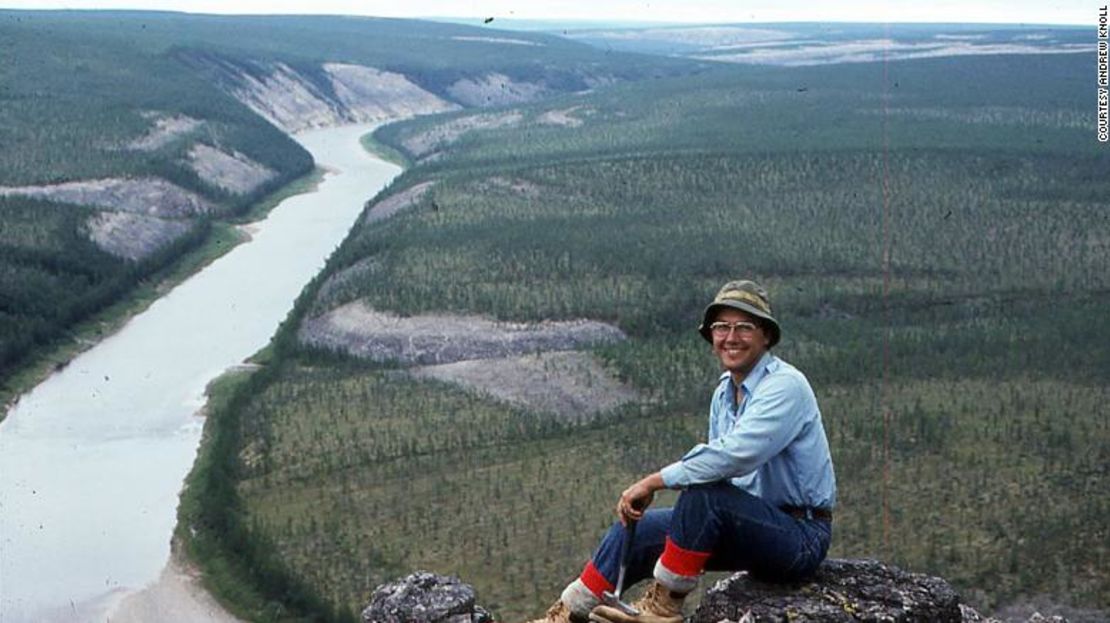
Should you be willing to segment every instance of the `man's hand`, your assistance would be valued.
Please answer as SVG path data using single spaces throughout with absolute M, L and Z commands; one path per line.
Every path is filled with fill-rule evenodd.
M 652 502 L 655 492 L 665 488 L 661 474 L 657 472 L 643 478 L 626 489 L 621 495 L 616 508 L 617 515 L 623 525 L 627 526 L 630 521 L 639 521 L 642 517 L 644 512 Z

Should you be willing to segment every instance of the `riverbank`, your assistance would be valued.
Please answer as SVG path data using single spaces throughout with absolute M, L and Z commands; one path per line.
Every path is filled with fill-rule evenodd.
M 208 384 L 205 393 L 203 432 L 194 461 L 181 493 L 174 539 L 180 558 L 202 575 L 203 587 L 194 582 L 193 586 L 203 591 L 202 604 L 210 600 L 221 605 L 225 614 L 248 620 L 273 617 L 277 602 L 269 595 L 282 594 L 281 607 L 287 611 L 324 612 L 329 606 L 315 601 L 315 596 L 306 593 L 300 583 L 286 575 L 274 549 L 266 544 L 252 541 L 248 535 L 248 527 L 241 524 L 235 484 L 231 477 L 237 467 L 239 426 L 238 415 L 248 397 L 260 390 L 281 366 L 274 358 L 275 343 L 279 339 L 275 336 L 248 359 L 252 364 L 234 366 Z M 161 583 L 144 599 L 169 601 L 164 607 L 170 611 L 184 603 L 186 607 L 195 607 L 197 599 L 176 589 L 173 570 L 166 570 L 172 588 L 163 591 Z M 378 151 L 367 147 L 368 131 L 349 147 L 387 162 Z M 374 193 L 357 202 L 360 208 Z M 337 152 L 341 146 L 331 142 L 332 149 Z M 383 179 L 382 189 L 389 183 Z
M 221 623 L 239 623 L 243 621 L 229 614 L 203 587 L 199 570 L 179 554 L 175 552 L 156 582 L 138 592 L 125 597 L 106 619 L 114 623 L 147 623 L 154 621 Z
M 64 368 L 76 357 L 118 331 L 131 319 L 144 311 L 154 302 L 181 283 L 250 238 L 246 225 L 264 220 L 275 207 L 289 197 L 312 191 L 324 177 L 324 171 L 318 168 L 312 172 L 293 181 L 262 199 L 243 215 L 223 221 L 214 222 L 205 240 L 199 245 L 141 281 L 121 299 L 72 327 L 68 337 L 35 352 L 5 378 L 0 379 L 0 421 L 4 420 L 23 394 L 35 387 L 55 372 Z

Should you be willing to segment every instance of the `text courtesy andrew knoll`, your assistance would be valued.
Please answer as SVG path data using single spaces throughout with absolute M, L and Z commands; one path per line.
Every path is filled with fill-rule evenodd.
M 1108 64 L 1108 47 L 1110 43 L 1108 35 L 1108 8 L 1106 4 L 1099 8 L 1097 54 L 1097 140 L 1105 144 L 1110 138 L 1108 134 L 1108 122 L 1110 122 L 1110 80 Z

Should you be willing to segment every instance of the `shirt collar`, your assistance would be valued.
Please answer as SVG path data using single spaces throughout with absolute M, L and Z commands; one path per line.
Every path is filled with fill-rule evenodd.
M 777 359 L 769 350 L 762 355 L 760 360 L 756 362 L 752 369 L 741 384 L 744 390 L 746 395 L 751 395 L 754 389 L 768 372 Z M 733 383 L 729 371 L 724 371 L 719 378 L 723 382 L 729 387 L 733 387 Z
M 753 390 L 765 376 L 771 364 L 774 360 L 774 356 L 768 351 L 763 354 L 761 358 L 756 364 L 741 384 L 747 395 L 751 395 Z

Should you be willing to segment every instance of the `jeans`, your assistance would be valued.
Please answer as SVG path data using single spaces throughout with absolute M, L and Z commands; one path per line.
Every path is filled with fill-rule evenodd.
M 669 535 L 674 544 L 686 550 L 709 553 L 705 569 L 715 571 L 749 571 L 753 576 L 772 581 L 789 581 L 799 579 L 813 573 L 826 556 L 831 540 L 831 523 L 823 520 L 795 518 L 761 499 L 726 483 L 714 483 L 692 487 L 682 491 L 674 508 L 648 509 L 637 525 L 630 549 L 625 588 L 652 576 L 656 562 L 664 550 L 665 540 Z M 625 528 L 616 521 L 602 541 L 592 560 L 595 568 L 613 585 L 617 580 Z

